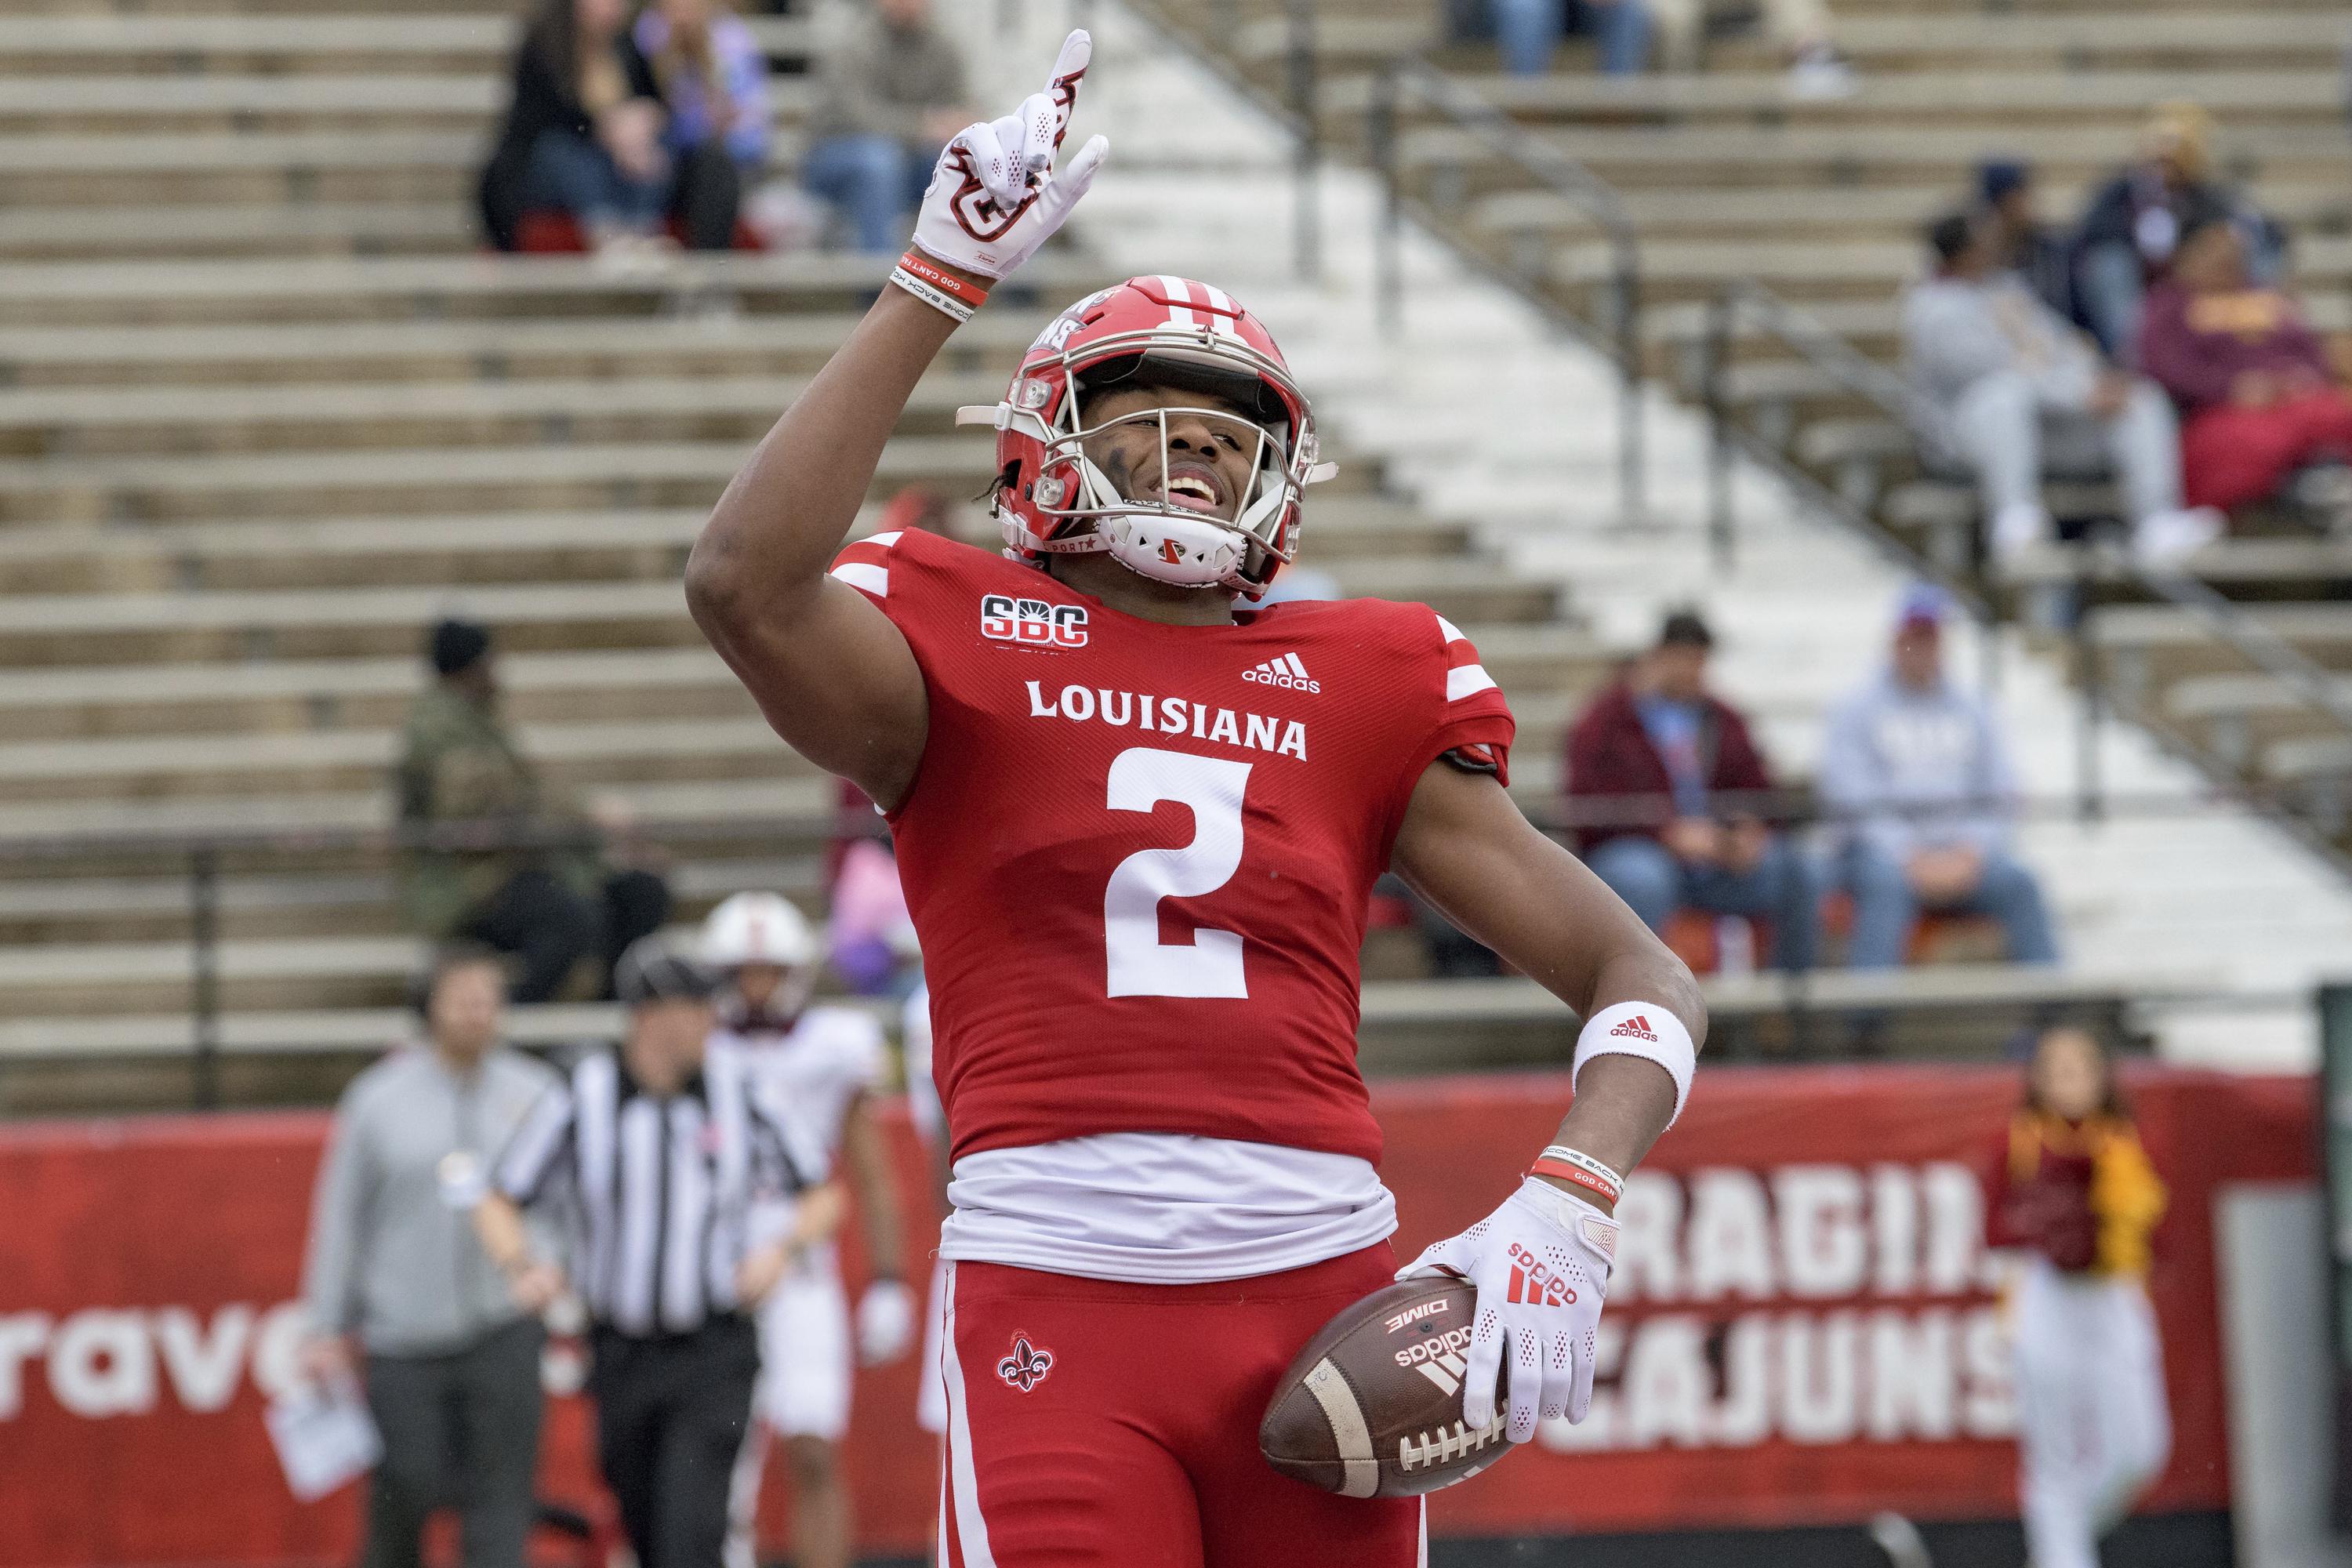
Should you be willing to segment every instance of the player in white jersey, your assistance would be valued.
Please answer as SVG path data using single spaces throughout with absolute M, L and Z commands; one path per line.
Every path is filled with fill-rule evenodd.
M 819 957 L 815 936 L 795 907 L 776 894 L 736 894 L 713 910 L 705 926 L 703 956 L 732 977 L 720 1008 L 720 1033 L 741 1041 L 777 1097 L 849 1177 L 865 1229 L 872 1278 L 856 1310 L 856 1359 L 869 1365 L 895 1360 L 908 1351 L 917 1328 L 915 1298 L 900 1275 L 902 1253 L 898 1205 L 869 1101 L 887 1075 L 887 1047 L 881 1027 L 864 1011 L 808 1004 Z M 851 1559 L 852 1510 L 836 1450 L 847 1425 L 853 1373 L 851 1317 L 835 1251 L 830 1245 L 810 1248 L 763 1304 L 760 1318 L 762 1370 L 752 1425 L 734 1485 L 730 1568 L 751 1568 L 753 1522 L 768 1432 L 782 1437 L 793 1485 L 793 1561 L 802 1568 L 847 1568 Z

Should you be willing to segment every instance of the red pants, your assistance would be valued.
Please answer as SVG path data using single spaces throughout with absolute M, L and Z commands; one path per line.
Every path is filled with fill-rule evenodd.
M 2271 496 L 2295 468 L 2327 457 L 2352 461 L 2352 396 L 2330 387 L 2263 408 L 2221 405 L 2191 416 L 2182 433 L 2184 494 L 2188 505 L 2231 508 Z
M 949 1405 L 948 1457 L 941 1525 L 943 1568 L 1416 1568 L 1426 1562 L 1420 1499 L 1341 1499 L 1276 1473 L 1258 1453 L 1257 1428 L 1276 1383 L 1299 1348 L 1341 1308 L 1388 1283 L 1397 1265 L 1387 1244 L 1297 1270 L 1228 1283 L 1170 1286 L 1110 1283 L 975 1262 L 951 1264 L 942 1363 Z

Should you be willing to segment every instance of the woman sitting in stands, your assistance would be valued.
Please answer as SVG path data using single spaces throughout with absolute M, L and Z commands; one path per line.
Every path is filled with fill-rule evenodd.
M 2171 1440 L 2157 1323 L 2144 1284 L 2150 1262 L 2150 1236 L 2168 1202 L 2116 1087 L 2110 1062 L 2097 1038 L 2080 1027 L 2055 1026 L 2042 1033 L 2029 1069 L 2026 1099 L 2011 1121 L 1987 1184 L 1989 1241 L 2025 1254 L 2010 1299 L 2018 1412 L 2021 1502 L 2030 1561 L 2038 1568 L 2098 1568 L 2097 1539 L 2117 1524 L 2166 1463 Z
M 2187 224 L 2168 276 L 2147 297 L 2139 349 L 2141 367 L 2170 394 L 2181 409 L 2184 490 L 2189 504 L 2232 508 L 2269 499 L 2298 470 L 2315 470 L 2297 488 L 2299 500 L 2352 520 L 2352 395 L 2336 380 L 2326 349 L 2292 297 L 2279 289 L 2252 283 L 2244 237 L 2227 211 L 2203 209 Z
M 484 224 L 494 244 L 505 250 L 518 249 L 519 231 L 526 214 L 558 212 L 577 221 L 592 251 L 622 264 L 655 261 L 670 247 L 659 229 L 673 187 L 672 161 L 663 141 L 667 117 L 653 70 L 628 34 L 626 0 L 542 0 L 515 58 L 511 101 L 498 142 L 482 176 L 479 195 Z
M 770 132 L 765 58 L 750 27 L 719 0 L 657 0 L 640 16 L 633 34 L 637 48 L 650 64 L 667 112 L 665 142 L 677 173 L 672 204 L 689 247 L 708 251 L 731 247 L 744 189 L 756 180 L 767 158 Z

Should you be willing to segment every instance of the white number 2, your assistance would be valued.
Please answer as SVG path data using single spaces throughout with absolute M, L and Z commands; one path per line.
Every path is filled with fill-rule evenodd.
M 1194 819 L 1194 837 L 1184 846 L 1139 850 L 1121 861 L 1109 878 L 1104 899 L 1108 996 L 1245 997 L 1247 994 L 1241 935 L 1228 931 L 1197 927 L 1191 945 L 1161 943 L 1158 906 L 1163 898 L 1204 896 L 1227 883 L 1240 865 L 1244 848 L 1243 804 L 1250 763 L 1149 748 L 1133 748 L 1115 757 L 1108 776 L 1108 805 L 1112 810 L 1150 812 L 1163 800 L 1190 806 Z

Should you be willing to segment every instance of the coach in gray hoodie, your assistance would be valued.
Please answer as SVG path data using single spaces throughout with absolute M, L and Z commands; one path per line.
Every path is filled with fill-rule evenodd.
M 1907 592 L 1898 612 L 1889 666 L 1838 707 L 1830 723 L 1817 784 L 1825 805 L 1843 819 L 1839 877 L 1854 901 L 1849 962 L 1856 969 L 1901 964 L 1921 909 L 1985 914 L 2002 924 L 2011 962 L 2052 963 L 2058 955 L 2037 879 L 2011 851 L 2010 830 L 2016 784 L 2000 733 L 1986 709 L 1946 679 L 1940 638 L 1949 603 L 1942 589 L 1923 583 Z
M 372 1479 L 362 1568 L 416 1568 L 422 1526 L 434 1508 L 454 1504 L 461 1512 L 464 1568 L 521 1568 L 541 1411 L 540 1300 L 509 1285 L 483 1252 L 471 1223 L 490 1164 L 555 1075 L 541 1064 L 500 1044 L 505 974 L 497 952 L 472 946 L 446 949 L 436 958 L 420 998 L 428 1042 L 394 1050 L 358 1077 L 343 1095 L 316 1186 L 304 1293 L 312 1331 L 305 1360 L 314 1377 L 352 1373 L 357 1344 L 370 1407 L 383 1441 L 383 1459 Z

